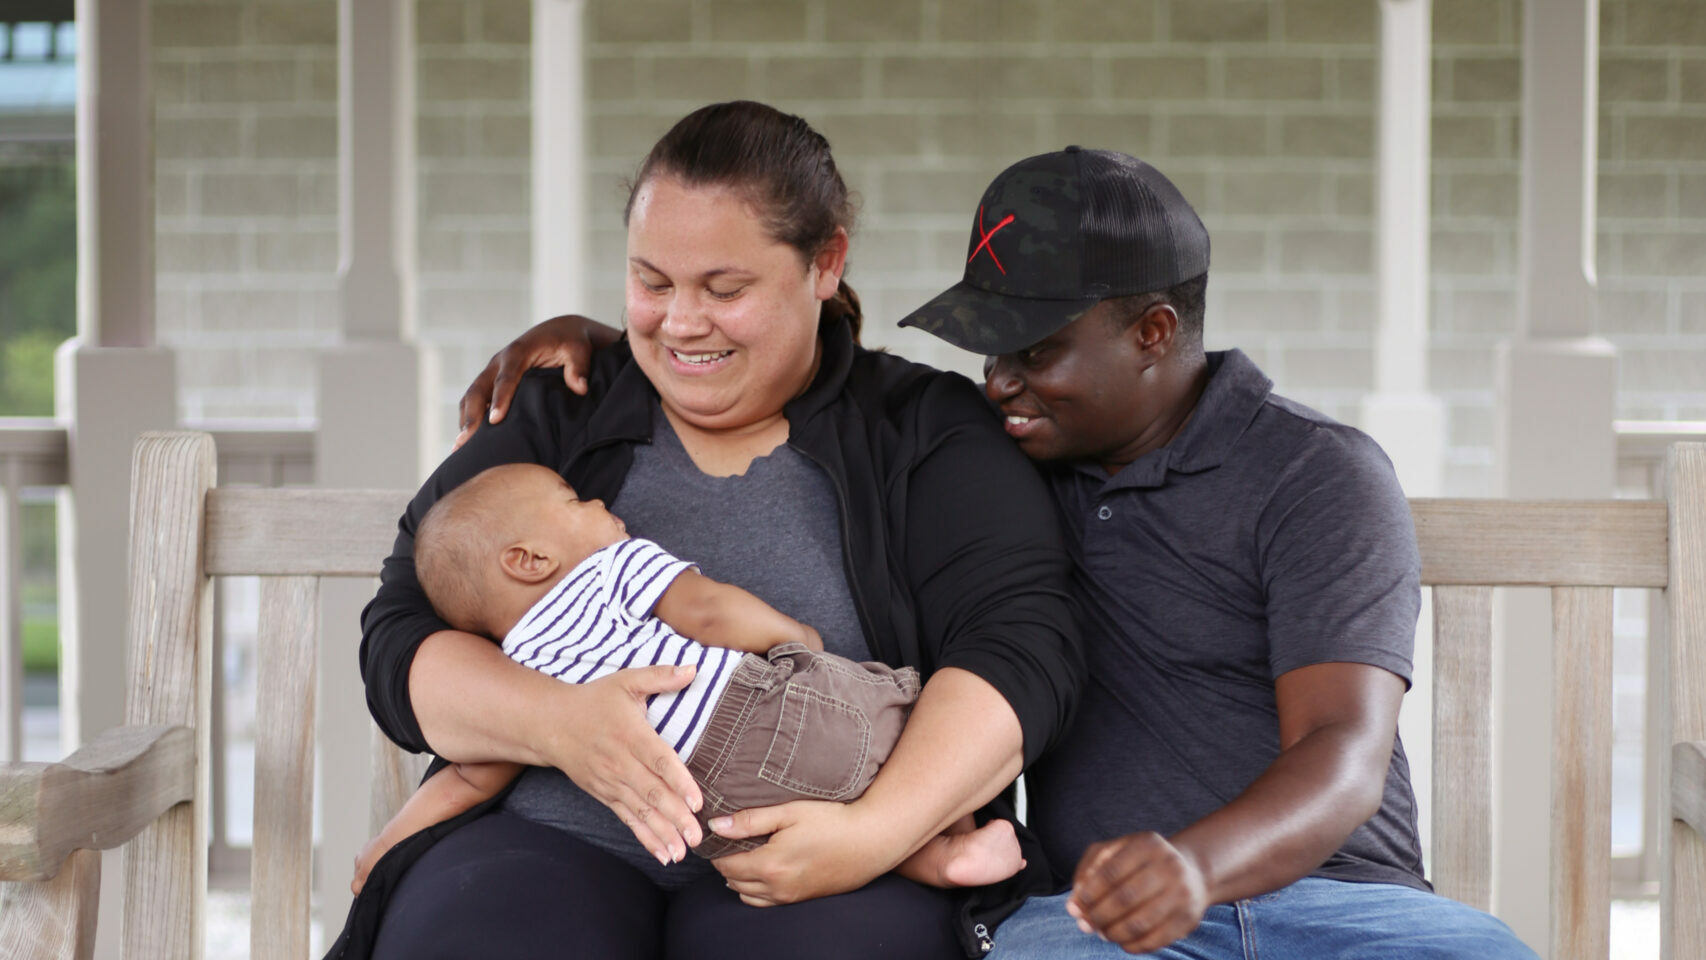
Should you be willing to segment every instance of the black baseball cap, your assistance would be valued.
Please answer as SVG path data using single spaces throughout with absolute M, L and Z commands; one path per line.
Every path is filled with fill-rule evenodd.
M 1027 348 L 1072 322 L 1103 299 L 1164 290 L 1208 272 L 1210 239 L 1199 217 L 1172 182 L 1150 164 L 1122 153 L 1069 146 L 1063 151 L 1031 157 L 1006 168 L 986 189 L 974 217 L 963 280 L 900 321 L 900 325 L 917 327 L 959 347 L 989 356 Z

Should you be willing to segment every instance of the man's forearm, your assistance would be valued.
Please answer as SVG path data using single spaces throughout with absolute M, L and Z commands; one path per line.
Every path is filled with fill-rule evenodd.
M 881 835 L 894 843 L 889 870 L 959 818 L 983 806 L 1022 772 L 1023 735 L 1016 715 L 1004 697 L 988 683 L 971 672 L 955 668 L 937 670 L 922 691 L 898 743 L 873 783 L 855 804 L 865 812 L 871 812 L 885 825 Z
M 459 762 L 510 761 L 531 765 L 549 765 L 538 739 L 549 704 L 570 688 L 558 680 L 515 663 L 490 641 L 472 634 L 444 630 L 428 637 L 419 647 L 412 662 L 409 677 L 410 698 L 423 734 L 437 756 Z
M 1210 903 L 1225 903 L 1277 890 L 1309 874 L 1344 844 L 1350 834 L 1379 810 L 1385 776 L 1370 778 L 1368 771 L 1378 765 L 1362 754 L 1370 750 L 1367 737 L 1350 724 L 1320 727 L 1286 750 L 1245 791 L 1227 805 L 1186 828 L 1170 839 L 1177 848 L 1193 857 L 1202 872 Z M 1391 756 L 1389 739 L 1383 757 Z

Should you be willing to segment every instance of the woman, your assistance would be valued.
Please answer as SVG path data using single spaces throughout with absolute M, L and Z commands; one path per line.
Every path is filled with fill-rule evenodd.
M 858 301 L 842 280 L 853 213 L 826 141 L 802 121 L 756 103 L 707 106 L 683 119 L 650 151 L 628 198 L 627 343 L 599 352 L 579 396 L 554 373 L 525 376 L 504 422 L 477 432 L 433 474 L 405 515 L 378 594 L 364 614 L 363 671 L 373 716 L 399 744 L 452 760 L 516 760 L 535 766 L 500 800 L 403 843 L 376 868 L 345 932 L 353 954 L 378 925 L 375 957 L 487 956 L 696 957 L 981 956 L 993 924 L 1027 891 L 1048 886 L 1040 856 L 1014 882 L 954 896 L 886 874 L 953 820 L 989 804 L 1059 731 L 1071 709 L 1080 667 L 1066 599 L 1068 562 L 1038 480 L 965 379 L 857 347 Z M 438 496 L 489 466 L 521 460 L 556 468 L 583 497 L 605 499 L 630 528 L 817 628 L 834 653 L 917 667 L 927 681 L 900 742 L 865 796 L 848 805 L 805 801 L 745 812 L 714 827 L 726 837 L 770 837 L 759 849 L 709 863 L 683 857 L 701 835 L 692 813 L 703 799 L 681 763 L 644 720 L 645 696 L 686 685 L 691 675 L 656 666 L 573 687 L 514 664 L 489 640 L 447 629 L 423 599 L 411 563 L 414 526 Z

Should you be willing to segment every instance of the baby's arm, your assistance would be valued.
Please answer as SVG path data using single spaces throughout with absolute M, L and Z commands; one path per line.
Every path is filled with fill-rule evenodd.
M 677 577 L 664 593 L 655 608 L 655 615 L 677 632 L 706 645 L 761 654 L 784 642 L 797 641 L 818 652 L 824 648 L 816 630 L 778 611 L 743 589 L 711 579 L 692 569 Z
M 356 860 L 354 878 L 351 885 L 352 894 L 359 894 L 373 866 L 385 852 L 402 840 L 430 826 L 448 820 L 493 796 L 521 772 L 522 764 L 495 761 L 479 763 L 453 763 L 426 780 L 375 838 L 368 842 Z

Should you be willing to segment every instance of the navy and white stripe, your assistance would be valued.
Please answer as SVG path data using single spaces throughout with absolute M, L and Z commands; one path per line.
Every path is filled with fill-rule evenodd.
M 651 540 L 631 538 L 601 549 L 577 566 L 532 607 L 503 640 L 503 651 L 517 662 L 571 683 L 583 684 L 631 666 L 695 664 L 696 679 L 683 691 L 656 695 L 648 701 L 647 719 L 684 760 L 690 755 L 713 706 L 723 693 L 741 652 L 702 645 L 679 634 L 651 614 L 671 582 L 694 566 L 673 556 Z

